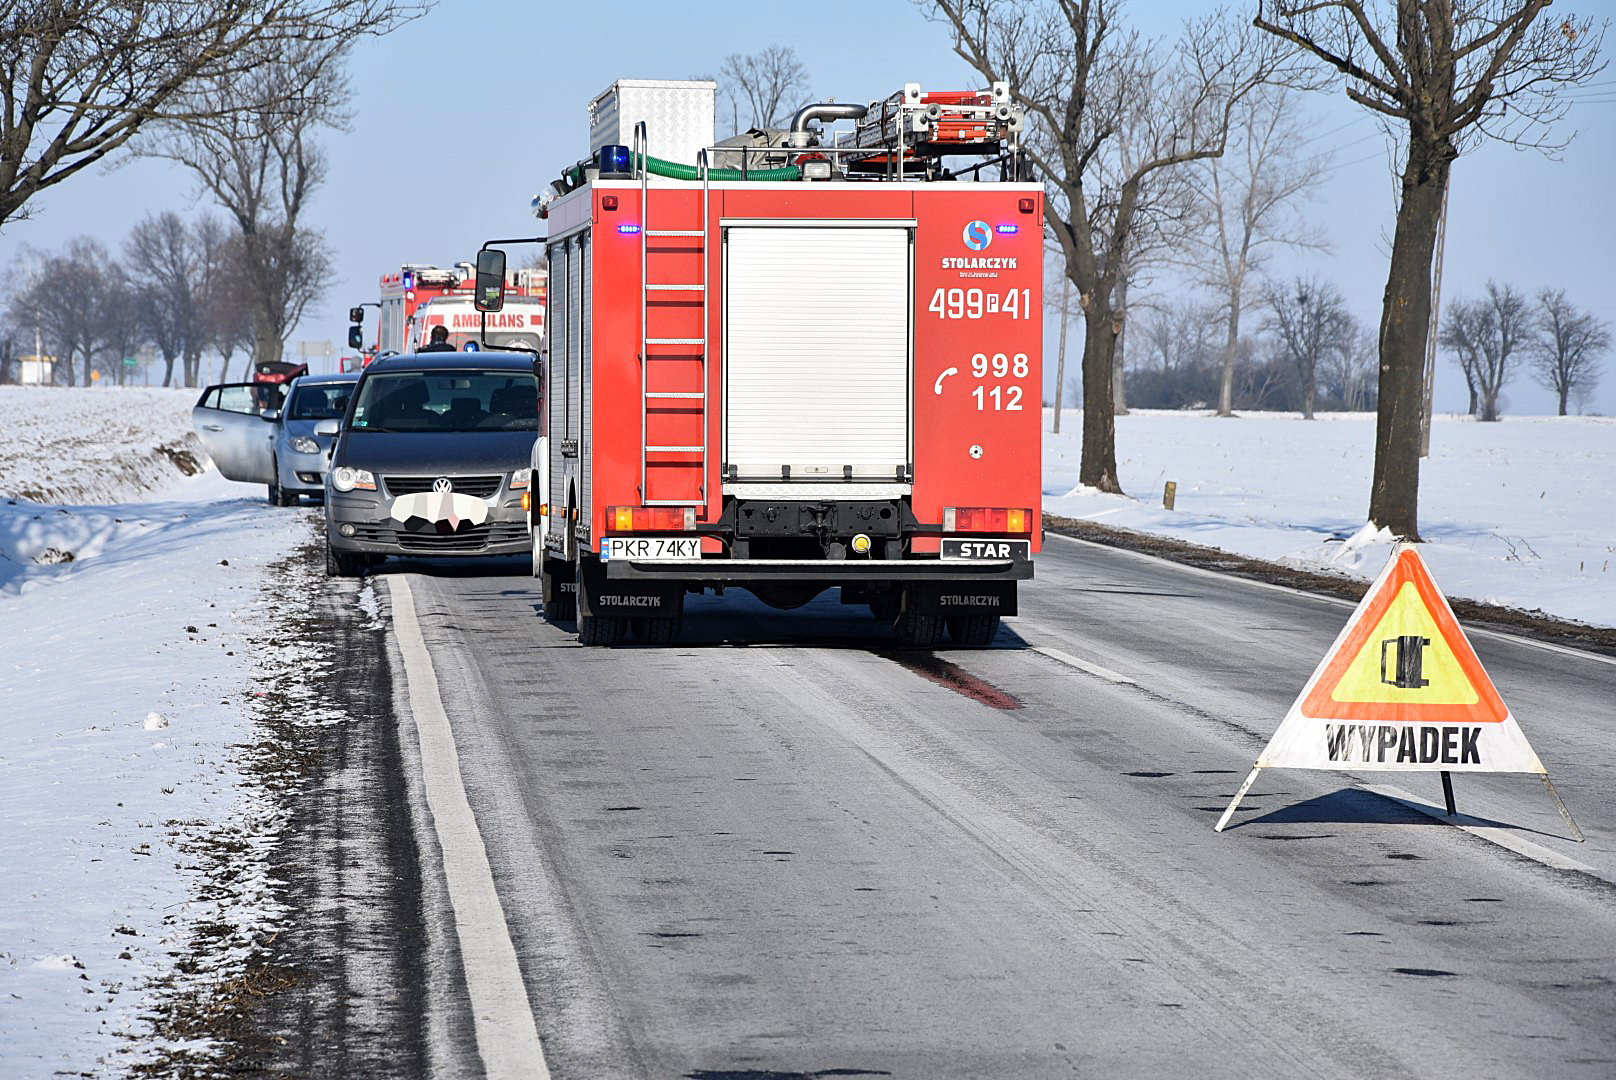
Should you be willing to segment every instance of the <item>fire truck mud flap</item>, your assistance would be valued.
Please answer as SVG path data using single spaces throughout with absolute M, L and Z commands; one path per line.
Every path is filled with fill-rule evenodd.
M 946 582 L 912 582 L 905 587 L 904 608 L 920 615 L 946 618 L 967 615 L 1015 616 L 1017 612 L 1017 591 L 1015 581 L 950 581 Z
M 684 587 L 680 581 L 646 578 L 625 578 L 615 573 L 618 564 L 615 560 L 609 564 L 613 572 L 609 576 L 607 566 L 597 559 L 589 558 L 583 560 L 579 569 L 582 587 L 576 590 L 577 609 L 581 616 L 678 619 L 681 615 Z

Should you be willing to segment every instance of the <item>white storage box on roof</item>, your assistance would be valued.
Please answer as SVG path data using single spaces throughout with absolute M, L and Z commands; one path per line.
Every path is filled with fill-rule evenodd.
M 670 161 L 695 165 L 699 151 L 714 144 L 714 110 L 716 83 L 709 80 L 618 80 L 589 103 L 591 155 L 607 144 L 632 146 L 635 125 L 641 121 L 647 122 L 650 155 Z

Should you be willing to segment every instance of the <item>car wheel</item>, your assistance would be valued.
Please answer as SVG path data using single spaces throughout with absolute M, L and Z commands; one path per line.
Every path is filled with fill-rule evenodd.
M 949 617 L 945 620 L 949 638 L 955 645 L 965 648 L 983 648 L 989 646 L 998 634 L 1001 622 L 1000 616 L 995 614 L 980 614 Z
M 328 577 L 356 577 L 362 574 L 367 560 L 363 554 L 338 551 L 331 546 L 328 537 L 326 547 L 326 573 Z

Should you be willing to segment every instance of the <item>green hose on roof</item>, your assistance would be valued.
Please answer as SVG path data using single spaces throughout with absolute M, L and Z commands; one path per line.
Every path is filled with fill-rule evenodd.
M 725 168 L 709 168 L 707 172 L 708 179 L 712 181 L 793 181 L 801 179 L 801 169 L 795 165 L 774 168 L 741 170 Z M 646 155 L 645 160 L 646 171 L 655 175 L 684 180 L 699 181 L 702 176 L 698 167 Z M 563 177 L 575 185 L 583 182 L 582 169 L 578 164 L 564 170 Z
M 801 169 L 795 165 L 774 168 L 741 170 L 726 168 L 708 168 L 707 179 L 714 181 L 792 181 L 801 179 Z M 646 154 L 645 163 L 646 170 L 653 174 L 683 180 L 701 180 L 699 167 L 669 161 Z

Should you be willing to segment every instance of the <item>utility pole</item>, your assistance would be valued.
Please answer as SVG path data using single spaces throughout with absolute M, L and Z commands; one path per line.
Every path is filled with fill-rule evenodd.
M 1069 316 L 1068 310 L 1070 287 L 1070 277 L 1063 273 L 1060 313 L 1061 322 L 1059 337 L 1057 369 L 1057 383 L 1054 401 L 1054 412 L 1053 433 L 1060 433 L 1064 380 L 1064 374 Z
M 1433 272 L 1431 306 L 1425 356 L 1420 458 L 1429 457 L 1434 397 L 1434 378 L 1440 310 L 1440 298 L 1448 205 L 1448 193 L 1445 189 L 1443 197 L 1436 242 Z

